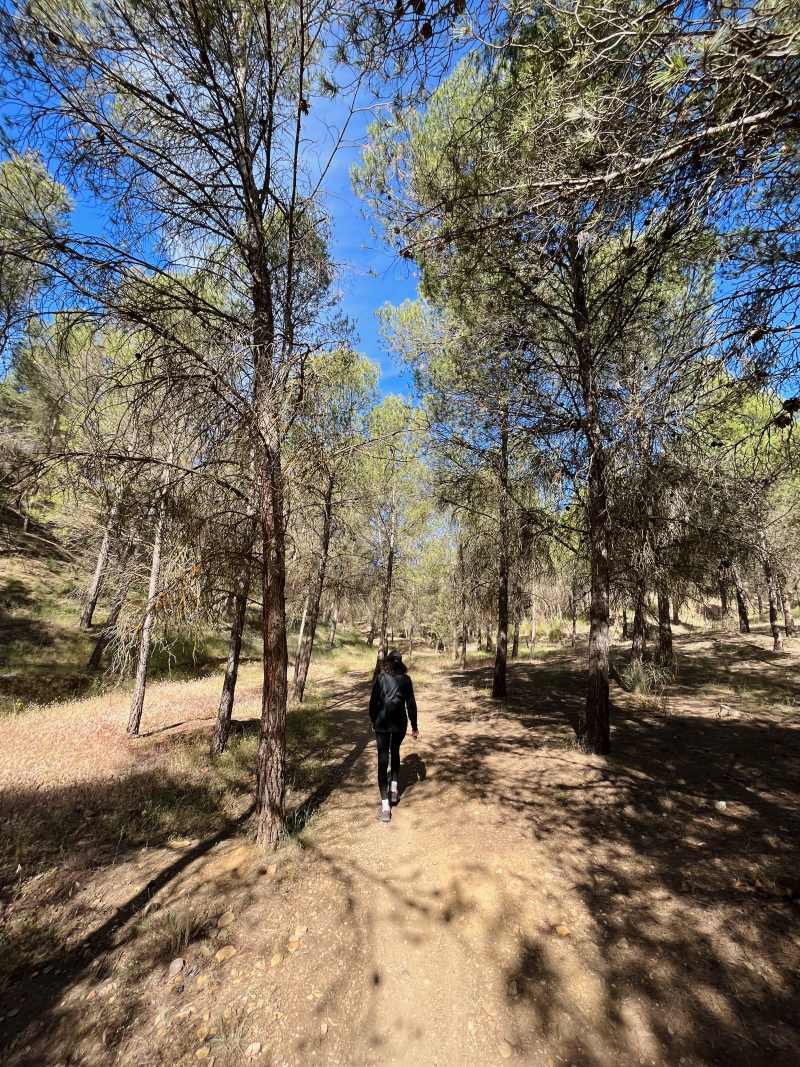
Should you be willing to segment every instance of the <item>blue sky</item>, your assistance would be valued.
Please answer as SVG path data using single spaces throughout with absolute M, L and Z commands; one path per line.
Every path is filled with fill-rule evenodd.
M 413 263 L 399 258 L 382 240 L 378 223 L 366 215 L 367 209 L 354 193 L 350 177 L 351 166 L 359 161 L 372 113 L 363 110 L 353 118 L 348 128 L 346 141 L 339 149 L 327 173 L 323 187 L 324 202 L 332 218 L 332 257 L 339 267 L 338 285 L 343 313 L 356 325 L 355 347 L 379 365 L 381 374 L 379 387 L 382 394 L 397 393 L 408 396 L 411 390 L 409 377 L 387 352 L 380 338 L 375 312 L 386 302 L 397 304 L 416 295 L 417 273 Z M 346 114 L 346 102 L 318 100 L 314 104 L 315 113 L 305 127 L 309 138 L 309 170 L 313 173 L 316 157 L 325 157 L 332 140 L 325 128 L 339 130 Z M 81 198 L 73 192 L 73 227 L 85 233 L 95 233 L 103 228 L 104 210 L 97 204 Z
M 359 161 L 372 113 L 364 111 L 355 115 L 348 128 L 347 141 L 339 150 L 327 174 L 323 188 L 325 203 L 332 216 L 332 254 L 340 269 L 340 284 L 343 311 L 355 323 L 357 332 L 356 347 L 381 367 L 380 389 L 384 393 L 409 393 L 409 380 L 383 346 L 377 327 L 376 310 L 387 302 L 397 304 L 416 295 L 417 272 L 413 262 L 400 259 L 383 241 L 377 221 L 367 215 L 368 208 L 354 194 L 350 177 L 351 166 Z M 343 119 L 344 106 L 329 101 L 318 101 L 318 118 L 339 127 Z

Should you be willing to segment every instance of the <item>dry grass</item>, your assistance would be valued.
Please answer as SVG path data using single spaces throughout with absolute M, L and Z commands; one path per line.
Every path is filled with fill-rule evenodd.
M 798 891 L 796 854 L 798 649 L 772 657 L 765 631 L 748 638 L 685 629 L 677 636 L 677 676 L 662 698 L 614 690 L 614 751 L 606 761 L 574 750 L 572 722 L 580 702 L 583 647 L 544 646 L 513 664 L 508 702 L 490 701 L 491 655 L 472 655 L 465 675 L 448 658 L 421 651 L 410 662 L 421 710 L 421 741 L 407 751 L 405 769 L 414 778 L 386 838 L 374 818 L 373 755 L 367 748 L 366 703 L 373 653 L 351 635 L 332 654 L 321 648 L 306 705 L 290 712 L 288 765 L 294 834 L 268 859 L 250 844 L 246 817 L 252 794 L 259 695 L 257 664 L 243 669 L 230 750 L 217 762 L 205 752 L 220 678 L 158 683 L 149 689 L 142 740 L 124 739 L 127 697 L 120 691 L 0 720 L 3 915 L 0 974 L 3 1002 L 22 1005 L 3 1047 L 14 1067 L 70 1061 L 83 1067 L 187 1065 L 205 1048 L 217 1067 L 241 1064 L 252 1041 L 263 1043 L 263 1063 L 371 1062 L 377 1048 L 386 1062 L 496 1063 L 508 1055 L 524 1063 L 704 1065 L 789 1065 L 799 949 L 791 928 Z M 173 982 L 166 969 L 177 955 L 186 963 Z M 387 1027 L 396 1003 L 404 1006 L 396 1033 Z
M 127 691 L 130 680 L 107 673 L 92 673 L 86 670 L 86 664 L 106 615 L 107 605 L 101 600 L 96 616 L 97 621 L 90 632 L 79 630 L 80 597 L 85 576 L 70 565 L 61 561 L 11 556 L 0 559 L 0 716 L 24 714 L 29 708 L 96 694 L 102 696 L 120 689 Z M 204 631 L 192 636 L 171 635 L 169 640 L 156 641 L 150 665 L 151 679 L 192 680 L 204 674 L 217 673 L 227 653 L 225 627 L 217 631 Z M 248 633 L 243 648 L 243 657 L 259 655 L 257 636 L 254 630 Z
M 211 760 L 206 749 L 220 689 L 220 676 L 149 685 L 141 739 L 125 738 L 128 694 L 120 689 L 78 701 L 26 708 L 25 713 L 0 720 L 0 811 L 4 829 L 0 844 L 0 989 L 27 980 L 46 998 L 48 989 L 68 987 L 68 999 L 98 998 L 91 1024 L 79 1009 L 62 1008 L 76 1062 L 106 1064 L 130 1041 L 129 1027 L 143 997 L 160 999 L 159 986 L 171 958 L 186 956 L 186 987 L 194 989 L 198 973 L 216 974 L 215 954 L 231 937 L 218 926 L 221 887 L 233 900 L 246 885 L 236 863 L 215 875 L 217 843 L 247 838 L 246 814 L 252 801 L 260 699 L 259 664 L 248 663 L 240 673 L 234 725 L 228 749 L 219 760 Z M 290 708 L 287 725 L 288 804 L 290 809 L 323 787 L 341 752 L 342 738 L 331 738 L 334 721 L 329 710 L 358 693 L 358 706 L 353 708 L 353 726 L 363 731 L 365 720 L 363 686 L 375 653 L 354 635 L 345 633 L 335 649 L 322 648 L 314 663 L 305 704 Z M 216 1055 L 239 1055 L 252 1031 L 245 1008 L 237 1007 L 197 1026 L 192 1015 L 168 1044 L 174 1058 L 205 1039 Z M 310 814 L 296 822 L 297 842 L 289 840 L 281 852 L 282 877 L 289 879 Z M 170 890 L 158 896 L 158 878 L 189 863 L 193 876 L 170 875 Z M 124 913 L 130 917 L 120 941 L 108 921 Z M 136 1063 L 161 1063 L 160 1052 L 138 1050 Z M 245 844 L 243 864 L 249 873 L 253 851 Z M 147 896 L 130 913 L 126 910 L 139 891 Z M 262 862 L 251 874 L 262 879 L 269 874 Z M 198 877 L 198 862 L 210 871 L 207 882 Z
M 222 757 L 213 761 L 208 754 L 209 733 L 219 694 L 219 676 L 188 682 L 161 682 L 149 686 L 141 739 L 131 740 L 124 735 L 129 695 L 121 690 L 83 700 L 29 709 L 26 714 L 0 720 L 0 804 L 4 830 L 0 843 L 0 892 L 8 909 L 0 936 L 0 978 L 29 969 L 81 932 L 81 914 L 70 907 L 89 870 L 107 872 L 149 850 L 180 847 L 182 842 L 199 840 L 240 819 L 252 800 L 260 703 L 257 664 L 247 664 L 240 674 L 235 722 L 229 745 Z M 319 786 L 328 766 L 327 751 L 332 727 L 325 694 L 335 692 L 335 681 L 359 665 L 363 673 L 373 653 L 352 640 L 314 669 L 305 704 L 290 709 L 287 724 L 287 770 L 290 805 Z

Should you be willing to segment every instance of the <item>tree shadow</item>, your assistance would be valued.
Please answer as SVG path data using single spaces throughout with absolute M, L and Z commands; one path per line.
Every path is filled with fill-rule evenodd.
M 18 1007 L 0 1020 L 1 1046 L 16 1066 L 53 1062 L 54 1049 L 99 1039 L 81 1001 L 99 989 L 107 966 L 117 986 L 113 1010 L 104 1004 L 104 1027 L 109 1036 L 108 1055 L 145 1011 L 141 978 L 165 967 L 179 951 L 174 928 L 188 921 L 192 941 L 205 938 L 231 892 L 241 908 L 251 902 L 257 880 L 267 872 L 266 862 L 252 866 L 244 882 L 238 873 L 215 881 L 209 911 L 186 918 L 187 900 L 195 901 L 195 881 L 221 844 L 247 838 L 259 720 L 239 720 L 225 755 L 212 762 L 207 755 L 207 729 L 186 733 L 154 732 L 141 756 L 148 767 L 116 778 L 50 788 L 0 791 L 0 820 L 5 830 L 0 858 L 0 903 L 4 917 L 0 971 L 3 1000 Z M 368 740 L 364 681 L 348 688 L 334 687 L 330 691 L 341 700 L 349 693 L 349 707 L 337 711 L 335 737 L 314 751 L 315 736 L 300 725 L 305 710 L 295 708 L 286 765 L 291 797 L 296 797 L 289 821 L 295 834 L 348 774 Z M 132 895 L 124 892 L 129 873 L 143 869 L 152 872 Z M 83 887 L 88 879 L 112 895 L 97 906 Z M 166 918 L 156 932 L 149 917 L 151 905 Z M 326 715 L 324 707 L 307 716 L 314 723 Z
M 507 977 L 516 994 L 508 999 L 523 1034 L 535 1028 L 556 1043 L 559 1054 L 571 1063 L 646 1062 L 748 1065 L 791 1063 L 796 1052 L 800 953 L 795 935 L 800 888 L 798 841 L 800 837 L 800 735 L 791 716 L 764 707 L 765 700 L 797 700 L 798 682 L 793 661 L 771 656 L 749 639 L 708 652 L 705 641 L 679 638 L 681 674 L 666 706 L 616 693 L 610 757 L 586 757 L 575 749 L 571 731 L 583 692 L 583 671 L 565 655 L 511 668 L 511 699 L 500 703 L 487 697 L 488 670 L 453 675 L 452 684 L 471 693 L 471 700 L 443 715 L 453 729 L 437 755 L 436 780 L 459 787 L 467 798 L 495 802 L 546 855 L 546 865 L 574 886 L 582 930 L 566 930 L 563 944 L 551 933 L 523 933 Z M 719 716 L 713 696 L 703 710 L 681 710 L 683 697 L 703 698 L 744 680 L 757 696 L 756 710 L 731 720 Z M 569 956 L 597 980 L 591 1017 L 583 1020 Z M 591 1023 L 594 1041 L 579 1032 Z
M 23 609 L 31 609 L 35 607 L 34 600 L 24 583 L 12 578 L 4 580 L 0 586 L 0 667 L 8 662 L 12 644 L 28 645 L 37 648 L 46 647 L 53 644 L 52 637 L 45 626 L 36 618 L 19 616 L 11 613 Z
M 574 748 L 574 721 L 583 698 L 583 674 L 574 654 L 557 650 L 532 663 L 517 661 L 511 668 L 509 701 L 489 698 L 490 668 L 454 673 L 451 682 L 463 699 L 449 700 L 439 714 L 442 728 L 424 761 L 413 751 L 400 764 L 403 793 L 420 788 L 420 816 L 448 819 L 445 794 L 485 804 L 500 826 L 474 830 L 475 847 L 466 859 L 447 856 L 446 881 L 419 886 L 417 868 L 373 870 L 350 847 L 352 823 L 338 830 L 343 849 L 332 848 L 338 827 L 323 823 L 324 841 L 303 841 L 341 887 L 343 914 L 353 921 L 347 947 L 381 984 L 381 947 L 369 907 L 356 909 L 356 899 L 385 891 L 397 908 L 396 923 L 408 939 L 425 937 L 409 915 L 455 930 L 475 913 L 469 891 L 482 880 L 493 884 L 499 907 L 481 929 L 487 963 L 481 981 L 501 983 L 512 1024 L 511 1053 L 536 1063 L 536 1040 L 546 1041 L 555 1058 L 584 1067 L 646 1063 L 786 1067 L 796 1059 L 800 956 L 796 934 L 800 737 L 791 716 L 763 710 L 730 721 L 709 710 L 683 710 L 615 693 L 612 756 L 586 757 Z M 76 910 L 72 935 L 60 938 L 29 898 L 43 948 L 9 991 L 25 1008 L 5 1023 L 16 1065 L 49 1062 L 53 1038 L 87 1026 L 85 1004 L 65 1005 L 64 996 L 87 978 L 92 958 L 142 954 L 141 931 L 135 924 L 155 892 L 161 900 L 193 866 L 211 857 L 220 835 L 242 832 L 252 783 L 255 720 L 244 720 L 227 773 L 236 788 L 237 811 L 223 804 L 217 783 L 147 770 L 137 789 L 127 793 L 122 782 L 104 783 L 90 812 L 75 791 L 30 791 L 17 799 L 22 810 L 50 811 L 40 835 L 50 857 L 22 856 L 47 898 L 68 905 L 79 852 L 87 868 L 101 869 L 135 857 L 143 839 L 159 850 L 159 869 L 87 935 L 81 925 L 99 918 Z M 335 790 L 356 812 L 373 773 L 364 755 L 372 736 L 365 717 L 369 680 L 351 686 L 329 685 L 323 696 L 335 730 L 316 734 L 316 715 L 309 716 L 310 732 L 295 734 L 291 771 L 296 787 L 309 787 L 293 806 L 294 831 L 299 833 Z M 101 819 L 109 811 L 126 818 L 152 792 L 163 812 L 149 813 L 148 838 L 127 832 L 119 841 L 120 821 Z M 701 643 L 681 645 L 682 662 L 693 658 L 702 694 L 722 684 Z M 133 977 L 120 1000 L 113 1032 L 135 1025 L 143 1009 Z M 518 863 L 496 874 L 494 856 L 508 832 Z M 794 686 L 789 658 L 773 665 L 775 693 Z M 364 993 L 364 1032 L 380 1034 L 373 999 Z M 515 878 L 535 917 L 522 917 L 508 884 Z M 570 911 L 563 933 L 546 916 L 547 907 Z M 259 867 L 229 885 L 252 894 Z M 340 993 L 332 984 L 313 1011 L 327 1010 Z M 14 797 L 1 796 L 0 817 L 15 818 Z M 167 855 L 176 830 L 196 839 Z M 154 738 L 160 751 L 186 743 L 179 736 Z M 11 853 L 3 869 L 10 892 L 16 889 Z M 309 1059 L 314 1040 L 303 1035 L 298 1054 Z M 148 952 L 163 966 L 169 957 Z M 96 844 L 85 827 L 96 827 Z
M 286 822 L 292 835 L 300 834 L 336 790 L 363 789 L 363 780 L 357 775 L 352 775 L 362 755 L 375 738 L 368 717 L 368 705 L 372 684 L 371 674 L 360 681 L 343 686 L 336 681 L 321 687 L 319 696 L 326 720 L 334 725 L 332 733 L 326 738 L 324 747 L 330 756 L 335 753 L 335 761 L 310 794 L 290 812 Z M 311 758 L 319 754 L 319 750 L 310 749 Z
M 38 873 L 26 872 L 31 892 L 20 894 L 7 906 L 3 945 L 3 998 L 17 1007 L 0 1023 L 0 1035 L 9 1063 L 31 1065 L 52 1062 L 55 1031 L 59 1047 L 76 1044 L 88 1032 L 83 1004 L 65 1002 L 65 995 L 85 978 L 95 983 L 104 977 L 103 964 L 121 954 L 128 958 L 120 981 L 122 995 L 115 998 L 119 1010 L 111 1011 L 106 1028 L 118 1041 L 138 1016 L 140 970 L 166 963 L 172 946 L 169 940 L 156 947 L 140 940 L 134 921 L 144 915 L 155 897 L 218 845 L 242 830 L 252 810 L 252 805 L 233 820 L 222 813 L 212 786 L 187 788 L 177 781 L 165 781 L 163 773 L 136 775 L 134 781 L 52 790 L 45 799 L 38 795 L 0 796 L 3 817 L 12 819 L 17 805 L 45 805 L 52 814 L 40 830 Z M 134 788 L 162 803 L 165 819 L 160 834 L 154 826 L 146 836 L 147 848 L 155 850 L 157 872 L 113 911 L 106 920 L 97 923 L 98 913 L 84 897 L 73 903 L 74 889 L 90 870 L 94 879 L 103 871 L 131 859 L 133 853 L 141 851 L 141 835 L 133 833 L 116 838 L 106 822 L 101 833 L 65 844 L 72 837 L 70 823 L 80 826 L 87 812 L 82 805 L 89 794 L 99 810 L 124 812 L 119 803 L 129 799 Z M 196 831 L 213 820 L 216 828 L 187 848 L 170 847 L 177 824 L 166 817 L 177 809 L 193 816 L 179 824 L 181 830 Z M 52 867 L 54 839 L 59 816 L 63 824 L 60 865 Z M 192 937 L 201 937 L 210 925 L 209 916 L 193 927 Z M 15 886 L 6 879 L 4 896 Z M 60 905 L 57 919 L 51 909 Z

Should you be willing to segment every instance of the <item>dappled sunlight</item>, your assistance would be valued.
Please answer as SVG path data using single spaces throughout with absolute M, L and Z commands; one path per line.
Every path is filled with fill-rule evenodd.
M 774 721 L 766 740 L 763 722 L 722 722 L 712 706 L 705 715 L 648 708 L 636 701 L 615 715 L 616 751 L 608 760 L 581 754 L 574 746 L 570 722 L 580 691 L 571 654 L 562 654 L 543 663 L 515 665 L 513 696 L 503 704 L 488 700 L 484 668 L 452 676 L 456 689 L 435 680 L 424 692 L 437 717 L 436 739 L 424 752 L 425 777 L 404 795 L 380 865 L 353 856 L 355 811 L 347 821 L 349 832 L 336 836 L 337 819 L 362 797 L 361 779 L 343 783 L 339 816 L 316 827 L 320 855 L 333 864 L 324 847 L 349 857 L 347 873 L 375 886 L 361 906 L 386 931 L 382 941 L 403 940 L 392 958 L 401 975 L 409 967 L 425 979 L 426 957 L 449 984 L 463 1030 L 453 1033 L 436 1018 L 442 1007 L 434 991 L 417 1011 L 418 1035 L 399 1016 L 392 1027 L 392 994 L 401 978 L 384 973 L 374 992 L 379 1017 L 372 1043 L 400 1062 L 411 1061 L 413 1045 L 434 1028 L 443 1047 L 466 1062 L 480 1062 L 491 1036 L 490 1057 L 547 1063 L 554 1056 L 579 1064 L 708 1062 L 753 1065 L 755 1045 L 743 1035 L 762 1032 L 778 1062 L 792 1053 L 798 947 L 792 934 L 798 888 L 791 831 L 795 813 L 778 798 L 797 794 L 797 740 L 788 723 L 782 734 Z M 749 771 L 769 768 L 770 790 L 753 793 Z M 792 685 L 793 664 L 784 662 L 781 684 Z M 731 697 L 724 678 L 716 684 Z
M 488 697 L 486 665 L 459 671 L 434 653 L 417 655 L 413 670 L 420 708 L 420 741 L 403 744 L 399 803 L 388 828 L 375 821 L 374 748 L 365 714 L 369 683 L 363 672 L 322 673 L 305 707 L 290 720 L 292 834 L 272 858 L 251 844 L 247 834 L 255 720 L 239 719 L 227 753 L 212 765 L 205 754 L 209 722 L 199 717 L 191 731 L 167 729 L 137 743 L 150 768 L 127 771 L 117 778 L 3 795 L 4 819 L 22 872 L 6 886 L 18 901 L 4 935 L 9 978 L 26 1006 L 3 1025 L 24 1037 L 30 1063 L 46 1058 L 53 1042 L 73 1045 L 87 1063 L 101 1062 L 104 1049 L 131 1062 L 164 1063 L 205 1046 L 225 1065 L 267 1034 L 291 1064 L 324 1054 L 353 1062 L 419 1063 L 434 1040 L 443 1062 L 604 1065 L 791 1063 L 800 948 L 793 934 L 799 886 L 795 861 L 798 743 L 796 722 L 778 703 L 722 719 L 715 703 L 683 702 L 680 677 L 664 703 L 615 690 L 614 752 L 607 758 L 582 754 L 573 741 L 580 696 L 579 651 L 553 649 L 513 665 L 508 701 Z M 716 672 L 705 647 L 691 636 L 678 640 L 681 663 L 733 705 L 731 674 L 738 637 L 730 636 Z M 782 696 L 796 685 L 794 652 L 776 664 L 770 686 Z
M 222 758 L 209 760 L 207 739 L 219 683 L 152 687 L 149 714 L 153 726 L 149 735 L 131 743 L 122 732 L 124 707 L 105 707 L 108 725 L 88 716 L 85 706 L 65 705 L 44 711 L 51 732 L 77 730 L 80 743 L 60 751 L 60 774 L 71 782 L 39 788 L 22 786 L 29 766 L 38 776 L 48 773 L 25 743 L 26 765 L 10 769 L 17 783 L 0 792 L 0 811 L 5 829 L 2 868 L 4 901 L 14 903 L 4 919 L 1 981 L 15 990 L 22 1006 L 3 1021 L 8 1037 L 24 1032 L 25 1062 L 46 1062 L 53 1046 L 72 1047 L 85 1062 L 99 1062 L 105 1049 L 127 1048 L 126 1056 L 143 1056 L 141 1041 L 157 1026 L 170 1026 L 170 1053 L 193 1049 L 199 1016 L 190 1000 L 218 989 L 227 972 L 215 958 L 223 932 L 215 926 L 221 913 L 234 907 L 253 943 L 237 948 L 237 955 L 256 954 L 250 964 L 273 984 L 280 970 L 269 963 L 291 938 L 281 931 L 278 911 L 264 922 L 265 903 L 290 891 L 303 851 L 290 837 L 275 861 L 269 861 L 248 839 L 257 719 L 241 719 Z M 290 711 L 288 725 L 289 806 L 301 804 L 306 822 L 336 783 L 337 760 L 363 733 L 364 672 L 348 687 L 344 672 L 311 691 L 306 704 Z M 174 995 L 165 975 L 173 956 L 187 956 L 181 995 Z M 22 717 L 4 721 L 2 730 L 31 739 L 33 721 Z M 324 692 L 337 708 L 337 736 L 332 739 Z M 256 1021 L 242 1005 L 238 1031 L 251 1033 Z M 105 759 L 94 762 L 91 755 L 105 739 Z M 187 1006 L 179 1034 L 172 1016 Z M 218 1036 L 229 1026 L 221 1017 L 215 1023 Z M 89 1017 L 82 1009 L 85 999 L 94 1005 Z M 354 702 L 350 743 L 347 723 Z M 251 929 L 247 914 L 257 910 Z M 247 716 L 247 698 L 238 707 Z M 142 1015 L 149 1021 L 140 1034 Z
M 6 2 L 0 13 L 0 1032 L 2 1067 L 523 1067 L 798 1067 L 800 1059 L 800 142 L 798 0 L 670 5 L 607 0 L 269 0 Z

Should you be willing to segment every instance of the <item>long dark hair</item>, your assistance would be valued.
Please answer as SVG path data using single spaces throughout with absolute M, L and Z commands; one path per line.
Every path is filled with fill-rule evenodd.
M 407 669 L 401 658 L 399 651 L 392 649 L 384 656 L 383 663 L 383 671 L 396 675 L 407 674 Z

